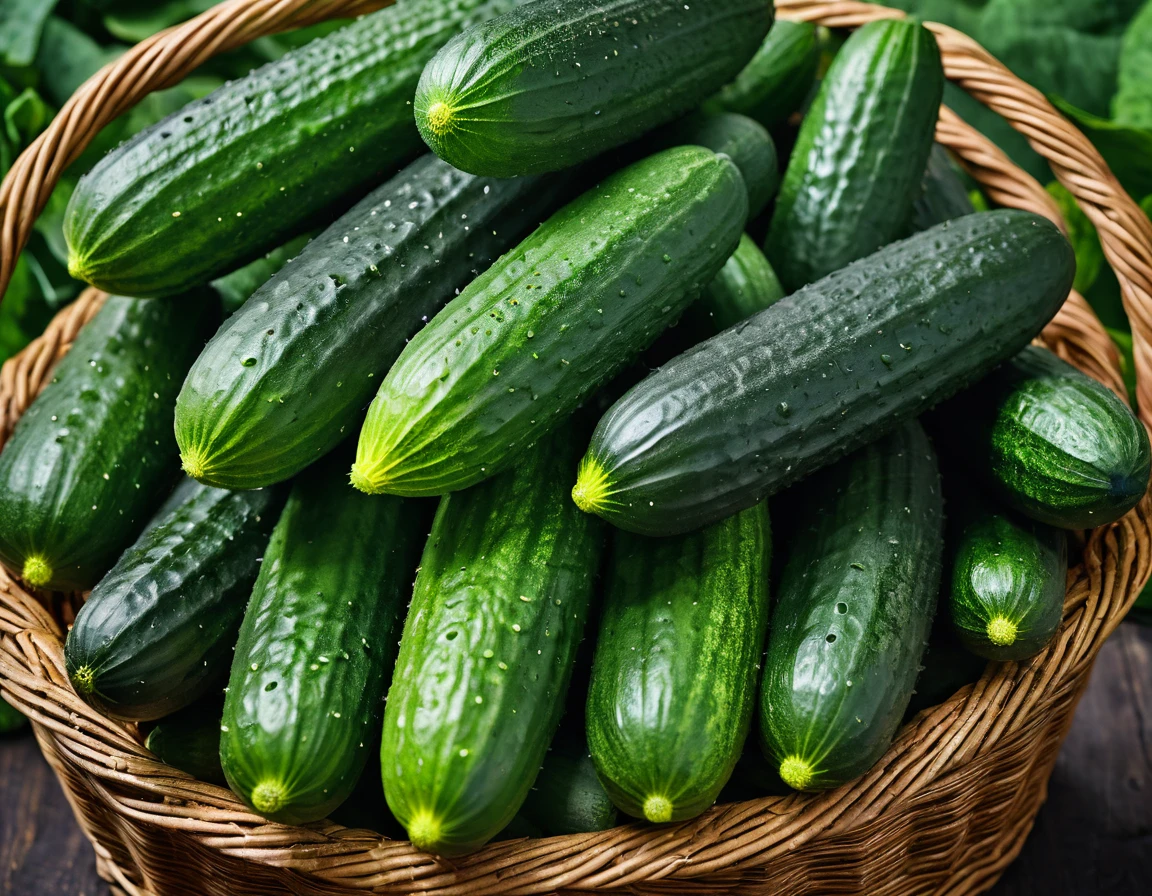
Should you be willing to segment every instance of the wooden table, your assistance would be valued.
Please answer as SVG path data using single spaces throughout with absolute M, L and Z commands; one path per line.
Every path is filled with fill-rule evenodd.
M 1123 625 L 1102 652 L 1051 781 L 1048 800 L 1019 859 L 992 892 L 997 896 L 1127 896 L 1152 892 L 1152 628 Z M 5 896 L 106 896 L 108 888 L 96 877 L 91 849 L 79 831 L 52 774 L 39 755 L 33 739 L 26 735 L 0 740 L 0 895 Z

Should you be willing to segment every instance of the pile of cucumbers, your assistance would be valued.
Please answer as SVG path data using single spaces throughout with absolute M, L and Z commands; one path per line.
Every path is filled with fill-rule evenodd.
M 1060 308 L 1074 280 L 1074 252 L 1053 223 L 1021 210 L 974 213 L 962 175 L 932 138 L 945 80 L 935 39 L 915 20 L 874 22 L 851 35 L 825 67 L 817 28 L 775 19 L 770 0 L 407 0 L 319 39 L 192 104 L 108 154 L 79 184 L 66 215 L 72 273 L 113 294 L 77 339 L 0 454 L 0 560 L 31 588 L 91 591 L 66 641 L 67 670 L 77 694 L 109 716 L 145 723 L 149 748 L 176 768 L 229 787 L 262 817 L 296 825 L 331 817 L 403 838 L 441 857 L 471 852 L 496 837 L 598 831 L 626 816 L 662 823 L 693 817 L 730 795 L 840 787 L 881 762 L 934 656 L 1024 662 L 1058 636 L 1073 534 L 1123 517 L 1149 487 L 1149 437 L 1123 400 L 1032 341 Z

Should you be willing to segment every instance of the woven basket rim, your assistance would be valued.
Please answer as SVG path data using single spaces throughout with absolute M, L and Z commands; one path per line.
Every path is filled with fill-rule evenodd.
M 45 753 L 62 779 L 76 778 L 125 820 L 195 841 L 219 861 L 298 875 L 293 892 L 417 891 L 441 894 L 535 893 L 670 884 L 763 868 L 834 835 L 867 841 L 896 814 L 921 812 L 936 792 L 954 782 L 979 782 L 1004 756 L 1027 750 L 1051 711 L 1069 716 L 1097 652 L 1149 576 L 1152 560 L 1152 507 L 1147 496 L 1124 520 L 1089 533 L 1080 565 L 1070 570 L 1064 620 L 1056 641 L 1037 657 L 1019 664 L 990 664 L 980 680 L 910 721 L 879 765 L 854 783 L 824 794 L 771 797 L 719 806 L 688 822 L 656 828 L 635 824 L 590 834 L 496 843 L 449 867 L 401 842 L 323 822 L 301 828 L 270 824 L 252 815 L 232 794 L 159 764 L 140 744 L 134 728 L 104 718 L 74 695 L 64 672 L 62 641 L 71 603 L 66 598 L 30 593 L 0 567 L 0 693 L 30 717 Z M 232 0 L 148 40 L 85 82 L 41 138 L 20 157 L 0 188 L 0 284 L 6 283 L 20 249 L 61 172 L 105 123 L 153 90 L 173 83 L 209 56 L 267 33 L 386 5 L 368 0 Z M 1005 117 L 1033 143 L 1099 230 L 1106 258 L 1116 272 L 1133 331 L 1142 421 L 1152 421 L 1152 347 L 1152 226 L 1122 189 L 1086 138 L 970 38 L 946 26 L 926 22 L 939 41 L 947 76 Z M 55 318 L 45 333 L 0 370 L 0 446 L 81 328 L 103 302 L 104 294 L 91 288 Z M 1065 227 L 1055 203 L 1039 183 L 1015 167 L 999 149 L 942 106 L 936 134 L 997 203 L 1036 211 Z M 1073 293 L 1041 338 L 1054 351 L 1124 396 L 1115 347 L 1083 298 Z M 781 17 L 847 28 L 904 13 L 861 2 L 776 1 Z M 991 885 L 1018 850 L 1039 802 L 1032 801 L 1012 825 L 1019 836 L 995 856 L 977 856 L 953 892 L 975 892 Z M 99 854 L 102 873 L 132 896 L 153 892 L 114 859 L 82 811 L 80 817 Z M 1047 776 L 1042 762 L 1028 767 Z

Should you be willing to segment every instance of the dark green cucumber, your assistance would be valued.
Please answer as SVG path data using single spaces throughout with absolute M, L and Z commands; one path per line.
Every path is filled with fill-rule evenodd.
M 220 733 L 223 699 L 220 695 L 210 694 L 171 715 L 159 720 L 149 733 L 144 745 L 165 764 L 191 775 L 198 780 L 223 786 L 227 784 L 220 761 Z
M 0 456 L 0 559 L 30 585 L 58 590 L 86 590 L 92 588 L 139 532 L 177 478 L 176 447 L 171 435 L 174 403 L 179 386 L 219 314 L 213 303 L 199 300 L 150 302 L 112 296 L 81 332 L 57 368 L 50 383 L 25 412 Z
M 573 434 L 566 428 L 521 457 L 515 470 L 441 501 L 421 563 L 385 710 L 381 759 L 384 789 L 390 808 L 418 848 L 448 857 L 475 849 L 496 835 L 514 816 L 531 788 L 564 709 L 564 698 L 592 595 L 601 535 L 566 499 L 565 482 L 574 459 Z
M 937 462 L 921 425 L 911 421 L 803 483 L 796 516 L 786 522 L 792 532 L 791 549 L 783 569 L 766 657 L 760 697 L 760 732 L 763 751 L 776 764 L 785 783 L 798 790 L 821 790 L 838 786 L 868 771 L 888 748 L 911 698 L 935 612 L 943 549 L 943 506 Z
M 879 249 L 905 232 L 931 149 L 944 80 L 940 56 L 933 34 L 912 20 L 883 20 L 866 25 L 855 32 L 838 52 L 803 123 L 781 186 L 765 250 L 788 291 L 793 291 Z
M 621 527 L 646 534 L 673 534 L 692 530 L 751 505 L 937 403 L 1020 350 L 1056 312 L 1073 282 L 1074 257 L 1068 242 L 1051 222 L 1026 212 L 1003 210 L 968 216 L 910 237 L 810 286 L 667 363 L 624 395 L 599 422 L 572 495 L 579 505 Z
M 707 113 L 697 112 L 661 128 L 641 142 L 655 150 L 680 145 L 699 145 L 728 156 L 739 170 L 746 186 L 748 197 L 748 220 L 753 219 L 761 213 L 775 194 L 780 184 L 777 150 L 771 136 L 763 126 L 747 116 L 730 113 Z
M 236 312 L 251 295 L 300 253 L 314 235 L 313 233 L 305 233 L 290 240 L 282 245 L 242 267 L 211 282 L 211 286 L 220 297 L 225 315 L 230 315 Z
M 751 117 L 767 127 L 775 127 L 800 109 L 815 83 L 820 56 L 815 24 L 777 20 L 751 60 L 735 78 L 704 104 L 707 110 L 735 112 Z
M 422 72 L 414 103 L 416 122 L 425 141 L 442 159 L 467 172 L 504 177 L 559 170 L 588 160 L 690 110 L 738 73 L 753 56 L 773 22 L 773 5 L 767 0 L 727 0 L 723 3 L 686 3 L 681 0 L 555 0 L 531 3 L 466 30 L 445 45 Z
M 519 814 L 546 835 L 562 835 L 606 830 L 617 825 L 618 812 L 599 779 L 589 751 L 583 730 L 566 731 L 566 722 L 555 737 L 535 781 L 520 810 Z
M 278 490 L 228 492 L 185 480 L 179 485 L 133 545 L 121 557 L 91 593 L 68 636 L 65 649 L 67 671 L 77 693 L 104 713 L 122 719 L 141 720 L 161 718 L 191 703 L 225 680 L 237 631 L 271 531 L 283 502 Z
M 999 499 L 1030 518 L 1066 529 L 1088 529 L 1114 522 L 1135 506 L 1149 487 L 1150 453 L 1147 431 L 1131 411 L 1113 392 L 1045 349 L 1031 345 L 933 415 L 933 424 L 946 434 L 947 442 L 987 481 Z
M 975 211 L 966 186 L 952 162 L 946 149 L 939 143 L 933 145 L 922 182 L 921 193 L 913 204 L 912 223 L 913 232 L 924 230 L 946 221 L 965 216 Z
M 693 817 L 711 806 L 730 776 L 742 750 L 754 711 L 759 665 L 768 626 L 769 524 L 767 506 L 763 503 L 689 535 L 657 540 L 617 531 L 586 710 L 588 741 L 599 775 L 613 801 L 627 814 L 660 823 Z
M 65 227 L 71 274 L 109 291 L 140 296 L 165 295 L 210 280 L 249 261 L 310 226 L 330 206 L 377 183 L 419 152 L 422 144 L 412 120 L 411 99 L 424 65 L 461 27 L 514 8 L 517 0 L 406 0 L 314 41 L 184 107 L 109 153 L 79 182 L 67 209 Z
M 1065 531 L 1022 517 L 969 494 L 964 499 L 950 501 L 950 543 L 951 575 L 947 597 L 952 623 L 961 642 L 976 655 L 992 660 L 1011 661 L 1024 659 L 1041 651 L 1055 635 L 1062 619 L 1068 561 Z
M 339 451 L 302 475 L 296 482 L 268 546 L 236 646 L 220 733 L 221 761 L 231 789 L 259 814 L 282 823 L 300 824 L 323 819 L 349 796 L 364 769 L 381 723 L 384 694 L 395 656 L 395 629 L 410 596 L 410 585 L 427 531 L 431 507 L 397 498 L 372 499 L 347 485 L 347 459 Z
M 26 718 L 9 704 L 2 698 L 0 698 L 0 734 L 4 734 L 12 732 L 24 727 L 27 723 Z
M 281 481 L 300 471 L 353 432 L 384 376 L 408 340 L 448 300 L 562 201 L 563 177 L 493 180 L 465 174 L 427 154 L 367 197 L 304 248 L 299 256 L 256 292 L 221 328 L 189 372 L 176 406 L 176 434 L 186 472 L 216 486 L 250 488 Z
M 736 250 L 696 302 L 690 308 L 687 316 L 689 321 L 704 324 L 696 330 L 703 334 L 712 335 L 737 324 L 751 316 L 770 307 L 785 296 L 785 292 L 772 267 L 756 244 L 748 235 L 743 234 Z
M 571 202 L 472 283 L 411 340 L 385 378 L 366 418 L 352 472 L 352 484 L 365 491 L 415 495 L 439 495 L 475 484 L 514 462 L 522 451 L 570 415 L 584 399 L 654 341 L 716 274 L 737 245 L 747 210 L 744 184 L 733 162 L 701 147 L 683 146 L 664 151 L 625 168 Z

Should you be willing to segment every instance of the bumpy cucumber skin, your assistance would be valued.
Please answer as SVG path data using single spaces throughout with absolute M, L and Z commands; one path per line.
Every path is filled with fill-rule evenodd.
M 189 774 L 198 780 L 223 786 L 227 783 L 221 766 L 219 746 L 223 699 L 220 695 L 211 694 L 159 721 L 146 737 L 145 746 L 164 763 Z
M 515 815 L 534 781 L 564 709 L 564 697 L 591 599 L 602 533 L 567 500 L 566 485 L 574 461 L 573 436 L 566 429 L 522 457 L 516 468 L 479 486 L 442 498 L 421 563 L 385 711 L 380 761 L 388 805 L 418 847 L 447 857 L 476 849 L 497 834 Z
M 746 190 L 735 164 L 700 146 L 673 147 L 629 166 L 568 204 L 472 283 L 412 339 L 386 377 L 369 410 L 361 435 L 351 481 L 362 490 L 415 496 L 442 494 L 473 485 L 513 463 L 523 450 L 563 421 L 598 387 L 609 380 L 674 321 L 720 269 L 737 245 L 746 213 Z
M 314 240 L 228 320 L 194 364 L 181 390 L 176 409 L 176 433 L 186 470 L 200 480 L 221 487 L 254 488 L 287 479 L 320 457 L 354 430 L 389 367 L 424 321 L 562 201 L 565 178 L 503 180 L 483 179 L 461 172 L 427 154 L 371 194 Z
M 775 306 L 708 340 L 654 372 L 617 401 L 597 425 L 573 495 L 584 492 L 584 505 L 616 525 L 642 534 L 663 535 L 689 531 L 755 503 L 940 401 L 1020 350 L 1055 314 L 1071 286 L 1075 262 L 1071 247 L 1051 222 L 1026 212 L 1003 210 L 964 217 L 899 242 L 778 302 Z
M 1148 433 L 1127 406 L 1109 389 L 1041 347 L 1030 346 L 939 411 L 932 419 L 956 446 L 964 445 L 963 458 L 980 470 L 999 499 L 1030 518 L 1066 529 L 1089 529 L 1115 521 L 1134 507 L 1147 490 L 1151 468 Z
M 582 730 L 567 731 L 566 721 L 553 741 L 534 783 L 518 814 L 547 835 L 562 835 L 607 830 L 617 825 L 618 811 L 599 779 Z
M 1062 618 L 1067 568 L 1067 538 L 1063 530 L 1000 510 L 984 501 L 973 501 L 959 513 L 950 510 L 953 530 L 950 537 L 951 573 L 948 601 L 953 627 L 964 646 L 977 655 L 991 660 L 1010 661 L 1021 660 L 1040 652 L 1056 634 Z
M 340 451 L 297 479 L 269 544 L 242 625 L 231 670 L 220 735 L 221 761 L 230 786 L 254 811 L 281 823 L 300 824 L 323 819 L 350 795 L 367 761 L 381 723 L 384 695 L 395 654 L 395 630 L 406 605 L 432 509 L 431 505 L 395 498 L 372 498 L 353 490 L 346 481 L 347 460 Z
M 922 182 L 921 194 L 913 203 L 912 232 L 919 232 L 946 221 L 972 214 L 975 210 L 965 184 L 954 167 L 945 148 L 937 142 L 932 148 Z
M 933 35 L 917 22 L 886 20 L 868 24 L 853 34 L 838 53 L 801 128 L 782 182 L 766 246 L 766 254 L 789 292 L 813 282 L 879 249 L 905 231 L 929 156 L 944 82 L 939 51 Z
M 243 305 L 246 300 L 289 262 L 295 258 L 313 237 L 315 233 L 306 233 L 294 238 L 241 268 L 211 282 L 211 286 L 220 297 L 224 315 L 232 315 Z
M 943 550 L 943 507 L 937 462 L 921 425 L 912 421 L 837 463 L 801 485 L 802 499 L 793 504 L 799 515 L 786 523 L 792 532 L 791 549 L 782 573 L 766 658 L 760 698 L 760 735 L 765 754 L 774 761 L 786 783 L 799 790 L 823 790 L 848 782 L 870 769 L 890 744 L 912 695 L 935 611 Z
M 751 60 L 737 76 L 703 105 L 708 111 L 727 111 L 749 116 L 769 128 L 779 125 L 800 108 L 814 85 L 820 56 L 815 24 L 777 20 Z
M 685 3 L 680 0 L 607 0 L 593 4 L 580 0 L 559 0 L 528 5 L 467 30 L 446 44 L 424 69 L 413 104 L 420 134 L 437 155 L 464 171 L 504 177 L 560 170 L 590 159 L 690 110 L 735 75 L 752 57 L 774 20 L 773 5 L 765 0 L 728 0 L 724 3 Z
M 696 816 L 712 804 L 730 776 L 743 747 L 754 709 L 759 665 L 768 626 L 768 585 L 770 534 L 767 507 L 763 503 L 692 534 L 658 540 L 617 531 L 591 681 L 587 711 L 589 745 L 600 777 L 614 802 L 627 814 L 660 823 Z
M 180 484 L 141 535 L 91 593 L 68 636 L 65 649 L 66 668 L 78 694 L 107 715 L 128 720 L 158 719 L 192 703 L 224 679 L 246 602 L 284 497 L 277 489 L 229 493 L 186 480 Z
M 0 560 L 15 571 L 27 570 L 28 584 L 59 590 L 91 589 L 145 524 L 150 514 L 164 499 L 177 474 L 175 443 L 171 437 L 172 411 L 181 381 L 220 315 L 214 302 L 193 298 L 153 303 L 112 296 L 80 333 L 49 384 L 24 413 L 0 456 Z
M 517 0 L 407 0 L 316 40 L 184 107 L 106 155 L 79 183 L 67 210 L 65 229 L 73 275 L 110 291 L 139 296 L 165 295 L 210 280 L 283 243 L 333 202 L 375 183 L 418 154 L 422 144 L 412 121 L 411 99 L 424 65 L 461 27 L 514 8 Z
M 728 156 L 739 170 L 747 189 L 748 199 L 748 220 L 753 219 L 761 213 L 775 194 L 780 184 L 779 162 L 775 144 L 767 130 L 756 121 L 746 116 L 732 113 L 707 113 L 697 112 L 656 131 L 645 142 L 650 144 L 653 150 L 679 145 L 699 145 Z
M 743 234 L 736 250 L 700 297 L 690 308 L 687 316 L 690 322 L 707 322 L 702 329 L 705 334 L 712 335 L 737 324 L 751 316 L 770 307 L 784 297 L 785 292 L 774 270 L 752 238 Z

